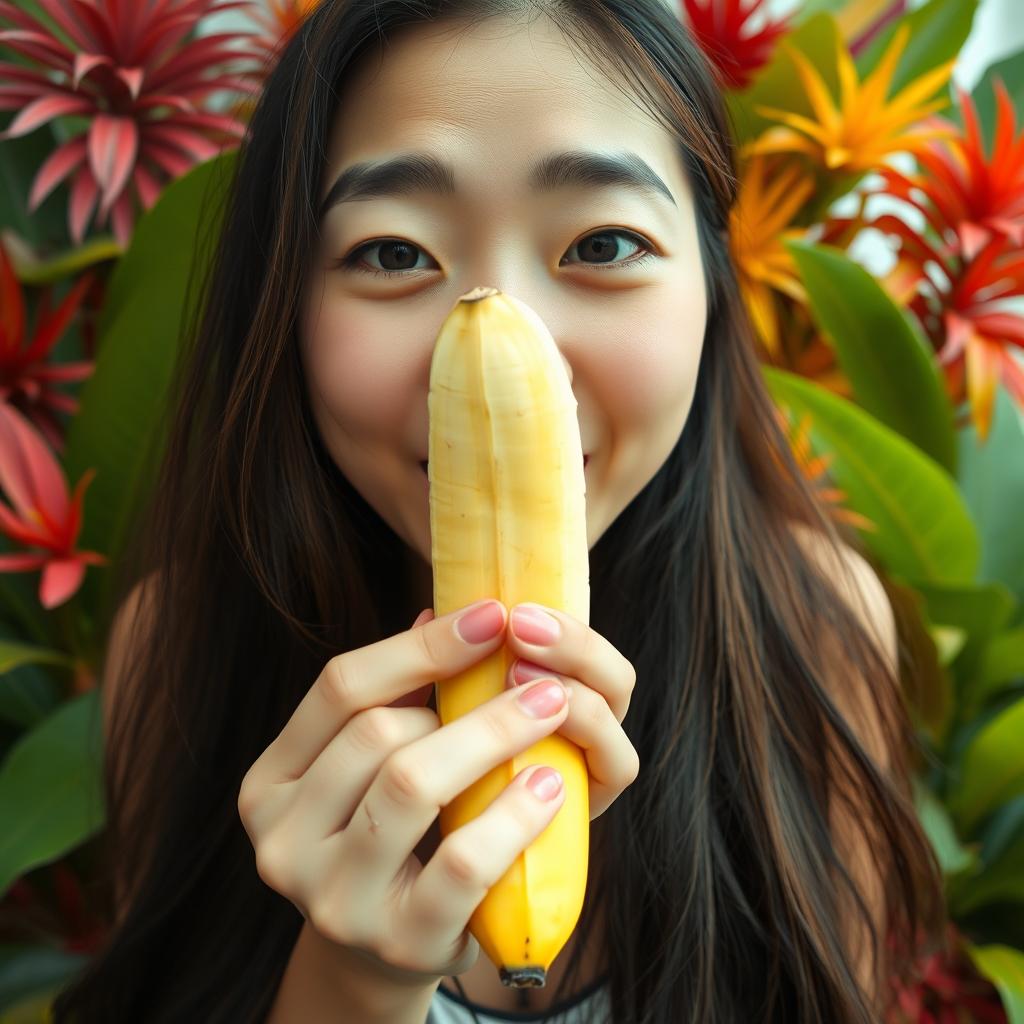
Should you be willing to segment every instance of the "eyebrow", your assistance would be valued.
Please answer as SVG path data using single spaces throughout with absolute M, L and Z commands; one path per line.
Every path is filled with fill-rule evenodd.
M 647 198 L 666 199 L 675 207 L 677 203 L 667 185 L 639 155 L 629 151 L 613 154 L 585 151 L 552 152 L 539 160 L 530 171 L 529 186 L 534 192 L 549 192 L 562 188 L 627 188 Z M 321 220 L 332 207 L 345 202 L 417 194 L 453 195 L 457 193 L 454 168 L 429 153 L 405 153 L 384 161 L 352 164 L 339 175 L 321 205 L 319 216 Z

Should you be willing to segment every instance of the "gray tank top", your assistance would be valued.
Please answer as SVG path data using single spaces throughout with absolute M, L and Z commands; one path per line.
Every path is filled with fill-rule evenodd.
M 486 1010 L 478 1004 L 465 1000 L 458 994 L 450 993 L 439 986 L 433 998 L 425 1024 L 475 1024 L 474 1011 L 480 1024 L 532 1024 L 543 1020 L 550 1024 L 611 1024 L 610 1001 L 605 977 L 602 976 L 574 997 L 551 1008 L 547 1016 L 524 1012 Z

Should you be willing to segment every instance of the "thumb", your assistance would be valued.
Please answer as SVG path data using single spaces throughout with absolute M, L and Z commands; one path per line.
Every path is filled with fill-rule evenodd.
M 416 627 L 434 619 L 435 618 L 434 613 L 432 608 L 426 608 L 420 612 L 412 624 L 410 628 L 416 628 Z

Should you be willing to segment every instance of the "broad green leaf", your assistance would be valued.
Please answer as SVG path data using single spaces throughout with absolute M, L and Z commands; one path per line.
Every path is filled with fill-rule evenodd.
M 0 768 L 0 820 L 5 823 L 0 835 L 0 897 L 20 875 L 41 865 L 51 862 L 96 834 L 106 821 L 101 775 L 102 747 L 98 694 L 94 691 L 70 700 L 34 730 L 19 739 Z
M 981 655 L 975 692 L 976 699 L 981 703 L 1001 691 L 1003 687 L 1012 682 L 1024 680 L 1024 627 L 1018 627 L 993 637 Z
M 950 904 L 955 914 L 960 915 L 990 903 L 1008 901 L 1024 904 L 1024 834 L 1005 850 L 1000 857 L 973 877 L 960 879 L 950 889 Z
M 137 498 L 148 487 L 153 469 L 146 446 L 158 427 L 186 313 L 188 277 L 194 267 L 197 281 L 205 274 L 209 253 L 208 245 L 219 222 L 224 187 L 235 155 L 230 153 L 200 165 L 168 187 L 154 206 L 138 221 L 129 249 L 118 264 L 109 284 L 100 325 L 100 342 L 95 371 L 82 387 L 79 412 L 69 427 L 65 464 L 71 481 L 76 481 L 89 467 L 97 470 L 86 496 L 80 547 L 102 552 L 116 562 L 124 530 Z M 91 572 L 82 588 L 80 602 L 83 608 L 97 608 L 109 574 L 101 582 Z
M 978 555 L 978 542 L 973 523 L 951 477 L 937 462 L 853 403 L 800 376 L 765 365 L 761 368 L 774 401 L 787 405 L 799 419 L 805 412 L 811 416 L 810 439 L 816 454 L 831 453 L 830 474 L 836 486 L 845 492 L 847 505 L 870 520 L 876 528 L 860 532 L 865 543 L 891 572 L 915 581 L 968 582 L 975 577 Z
M 1024 697 L 999 713 L 972 738 L 961 758 L 958 775 L 952 787 L 946 804 L 965 834 L 1001 803 L 1024 793 Z
M 754 110 L 758 104 L 812 116 L 813 112 L 795 65 L 783 47 L 777 46 L 770 62 L 759 73 L 748 89 L 740 93 L 730 93 L 727 98 L 738 138 L 743 142 L 751 140 L 775 122 Z M 817 70 L 832 93 L 836 95 L 838 88 L 838 73 L 836 65 L 836 52 L 839 34 L 834 20 L 828 13 L 822 13 L 808 19 L 785 37 L 785 42 L 804 55 Z
M 997 78 L 1003 82 L 1013 103 L 1016 113 L 1016 123 L 1018 135 L 1024 120 L 1024 51 L 1012 55 L 990 66 L 981 77 L 971 94 L 977 109 L 979 123 L 986 146 L 986 152 L 990 154 L 996 123 L 997 104 L 994 82 Z M 954 119 L 958 123 L 962 123 L 957 107 Z
M 939 799 L 916 778 L 913 782 L 915 806 L 921 823 L 932 844 L 944 874 L 953 874 L 970 868 L 976 861 L 976 855 L 964 847 L 957 836 L 952 821 Z
M 993 637 L 1008 625 L 1017 607 L 1016 599 L 1003 584 L 949 584 L 922 581 L 914 585 L 924 599 L 930 621 L 962 630 L 966 641 L 957 653 L 953 667 L 958 683 L 958 717 L 962 720 L 976 711 L 987 698 L 981 691 L 981 661 Z
M 956 444 L 952 411 L 937 364 L 919 333 L 882 287 L 866 270 L 835 247 L 795 241 L 786 243 L 795 260 L 808 293 L 814 317 L 832 342 L 841 368 L 852 385 L 857 402 L 873 416 L 909 440 L 956 476 Z
M 1003 945 L 974 946 L 970 941 L 965 941 L 965 948 L 978 970 L 994 984 L 999 992 L 1008 1016 L 1009 1024 L 1024 1024 L 1024 951 Z
M 856 62 L 859 74 L 862 79 L 876 67 L 882 54 L 888 47 L 898 27 L 905 24 L 910 26 L 909 38 L 898 62 L 888 94 L 890 98 L 911 82 L 959 54 L 971 31 L 977 6 L 977 0 L 931 0 L 891 24 L 858 57 Z
M 965 501 L 977 526 L 981 539 L 980 580 L 1004 583 L 1024 606 L 1024 531 L 1021 527 L 1020 511 L 1024 505 L 1024 423 L 1004 388 L 998 386 L 991 429 L 986 441 L 981 442 L 971 423 L 959 431 L 959 483 Z

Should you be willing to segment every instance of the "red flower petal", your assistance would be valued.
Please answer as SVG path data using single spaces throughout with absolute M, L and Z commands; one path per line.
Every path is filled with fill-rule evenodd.
M 81 244 L 85 233 L 86 226 L 92 214 L 99 193 L 99 189 L 87 162 L 81 165 L 76 173 L 72 183 L 69 207 L 69 222 L 70 232 L 76 244 Z
M 101 66 L 112 67 L 114 63 L 109 56 L 90 52 L 80 52 L 75 55 L 73 67 L 72 82 L 73 87 L 77 89 L 82 79 L 86 77 L 94 68 Z
M 47 609 L 51 609 L 64 603 L 80 588 L 85 572 L 85 564 L 77 558 L 49 560 L 43 569 L 39 592 L 40 603 Z
M 58 184 L 80 165 L 86 154 L 86 136 L 79 136 L 59 146 L 44 162 L 37 173 L 31 188 L 28 204 L 29 212 L 34 211 Z
M 25 107 L 4 132 L 0 133 L 1 138 L 14 138 L 27 134 L 56 117 L 71 114 L 89 114 L 93 112 L 94 106 L 82 98 L 65 94 L 51 94 L 44 96 Z
M 105 217 L 124 188 L 136 159 L 138 148 L 138 128 L 133 118 L 98 115 L 90 126 L 88 150 L 90 165 L 94 176 L 102 191 L 99 213 L 100 218 Z
M 0 243 L 0 347 L 8 356 L 19 351 L 22 345 L 25 328 L 25 315 L 24 302 L 20 285 L 15 275 L 4 246 Z
M 53 523 L 64 522 L 69 508 L 69 495 L 63 472 L 49 449 L 22 415 L 8 403 L 0 403 L 0 482 L 23 519 L 33 507 Z

